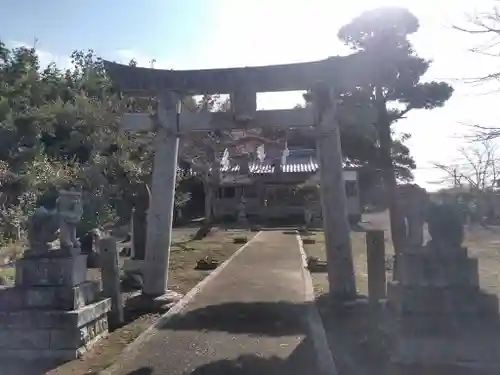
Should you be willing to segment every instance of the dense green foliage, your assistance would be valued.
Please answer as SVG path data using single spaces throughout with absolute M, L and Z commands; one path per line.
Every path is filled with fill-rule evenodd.
M 444 82 L 419 82 L 430 66 L 431 61 L 419 57 L 407 37 L 419 30 L 419 20 L 407 9 L 395 7 L 382 7 L 364 12 L 340 29 L 338 33 L 338 38 L 353 50 L 366 55 L 366 59 L 373 65 L 375 73 L 370 83 L 363 87 L 359 87 L 355 93 L 342 93 L 343 100 L 355 100 L 372 105 L 377 113 L 375 124 L 377 139 L 376 144 L 368 143 L 361 138 L 355 140 L 364 147 L 352 147 L 357 150 L 362 149 L 363 159 L 374 161 L 379 168 L 385 169 L 391 166 L 398 177 L 405 179 L 411 176 L 409 169 L 415 167 L 408 150 L 403 143 L 410 135 L 406 134 L 399 140 L 393 140 L 391 126 L 413 109 L 431 109 L 443 106 L 453 93 L 453 88 Z
M 147 107 L 148 103 L 141 103 L 129 98 L 123 98 L 113 93 L 111 84 L 106 75 L 101 62 L 92 52 L 73 52 L 72 57 L 73 69 L 62 71 L 52 64 L 42 70 L 35 50 L 26 48 L 8 49 L 0 42 L 0 225 L 2 241 L 13 240 L 22 235 L 27 217 L 38 204 L 53 205 L 58 189 L 72 186 L 82 189 L 84 196 L 84 215 L 81 231 L 131 215 L 130 198 L 149 182 L 151 169 L 151 153 L 147 143 L 136 137 L 118 136 L 117 129 L 119 115 L 130 108 Z
M 352 49 L 364 55 L 367 62 L 371 64 L 372 72 L 370 82 L 358 88 L 357 96 L 369 101 L 374 107 L 376 114 L 375 127 L 377 136 L 378 148 L 377 166 L 382 172 L 386 201 L 389 206 L 393 241 L 396 254 L 401 253 L 404 243 L 403 235 L 405 232 L 403 218 L 399 211 L 396 195 L 397 180 L 398 160 L 394 156 L 393 125 L 411 111 L 417 109 L 424 109 L 428 110 L 443 106 L 453 93 L 453 88 L 445 82 L 421 82 L 421 79 L 430 67 L 431 61 L 419 57 L 413 47 L 408 37 L 419 29 L 419 20 L 407 9 L 396 7 L 380 7 L 362 13 L 340 29 L 338 33 L 339 39 Z

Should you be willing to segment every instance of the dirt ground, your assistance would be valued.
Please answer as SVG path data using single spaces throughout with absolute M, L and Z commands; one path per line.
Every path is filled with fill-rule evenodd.
M 328 291 L 327 273 L 312 273 L 317 302 L 327 333 L 330 346 L 335 357 L 340 375 L 350 374 L 361 375 L 384 374 L 386 337 L 377 329 L 381 323 L 365 303 L 359 303 L 353 306 L 347 311 L 339 312 L 330 305 L 327 295 Z M 469 250 L 469 256 L 478 258 L 479 262 L 481 288 L 490 293 L 496 293 L 500 298 L 500 227 L 491 227 L 485 228 L 478 226 L 466 228 L 466 236 L 464 244 Z M 352 231 L 351 236 L 357 289 L 360 297 L 366 297 L 368 293 L 368 280 L 365 233 L 361 231 Z M 364 215 L 362 227 L 369 229 L 385 229 L 386 257 L 389 265 L 393 254 L 393 249 L 389 231 L 389 221 L 387 213 Z M 304 244 L 305 251 L 309 255 L 325 261 L 324 240 L 322 231 L 302 237 L 314 239 L 316 244 Z M 388 281 L 392 278 L 392 273 L 389 266 L 386 275 Z
M 370 312 L 367 304 L 363 303 L 354 305 L 347 311 L 339 311 L 329 304 L 328 291 L 328 281 L 326 272 L 312 272 L 311 274 L 316 297 L 316 303 L 324 324 L 328 341 L 340 375 L 361 375 L 384 374 L 382 359 L 374 353 L 369 341 L 372 330 L 370 323 Z M 360 297 L 366 297 L 368 293 L 368 284 L 365 233 L 363 232 L 351 231 L 351 237 L 357 290 Z M 324 240 L 323 232 L 316 232 L 302 237 L 315 240 L 315 244 L 304 244 L 304 248 L 307 255 L 325 261 Z M 368 223 L 371 228 L 379 228 L 384 224 L 383 219 L 375 215 L 374 222 Z M 393 252 L 389 234 L 386 232 L 386 253 L 390 255 Z M 392 277 L 388 271 L 387 278 Z M 366 216 L 365 220 L 373 221 Z
M 243 244 L 233 244 L 234 237 L 245 237 L 249 240 L 256 234 L 249 231 L 237 230 L 214 230 L 204 239 L 197 241 L 189 240 L 194 230 L 189 229 L 185 230 L 176 230 L 171 250 L 169 281 L 169 288 L 178 292 L 185 294 L 212 271 L 203 271 L 195 270 L 196 263 L 200 259 L 209 256 L 221 263 L 235 253 Z M 19 365 L 13 364 L 8 366 L 0 365 L 0 374 L 50 375 L 89 374 L 96 374 L 101 370 L 109 366 L 117 355 L 130 343 L 161 316 L 160 312 L 153 314 L 147 314 L 137 317 L 122 327 L 110 333 L 108 337 L 102 340 L 80 359 L 66 363 L 56 368 L 48 364 L 34 364 L 27 369 L 16 367 L 15 372 L 5 371 L 7 367 Z M 96 270 L 89 270 L 89 278 L 96 279 Z M 41 370 L 41 367 L 52 368 L 51 370 Z

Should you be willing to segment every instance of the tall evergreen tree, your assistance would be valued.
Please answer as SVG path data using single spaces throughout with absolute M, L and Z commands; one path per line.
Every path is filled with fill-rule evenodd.
M 431 61 L 418 56 L 408 37 L 419 29 L 419 20 L 407 9 L 396 7 L 382 7 L 364 12 L 340 29 L 338 33 L 338 38 L 355 51 L 366 53 L 370 62 L 376 66 L 377 74 L 373 75 L 371 83 L 359 89 L 375 106 L 377 117 L 375 124 L 380 148 L 380 166 L 383 171 L 383 178 L 390 211 L 393 242 L 397 255 L 404 245 L 404 222 L 398 208 L 396 198 L 396 175 L 397 165 L 392 151 L 394 143 L 391 126 L 415 109 L 432 109 L 443 106 L 453 93 L 453 88 L 445 82 L 421 82 L 421 78 L 428 71 Z

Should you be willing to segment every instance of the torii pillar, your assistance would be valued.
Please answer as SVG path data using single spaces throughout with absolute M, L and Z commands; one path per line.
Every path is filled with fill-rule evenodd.
M 316 115 L 316 122 L 317 152 L 319 165 L 321 201 L 329 284 L 329 291 L 333 301 L 340 302 L 355 299 L 357 295 L 352 254 L 352 247 L 350 235 L 350 225 L 348 219 L 347 200 L 346 196 L 345 181 L 343 173 L 343 159 L 340 139 L 340 135 L 334 91 L 325 85 L 319 85 L 314 90 L 313 99 Z
M 154 155 L 152 176 L 151 197 L 147 223 L 145 264 L 142 269 L 143 279 L 143 294 L 157 298 L 164 295 L 167 300 L 171 297 L 167 288 L 170 252 L 172 236 L 172 227 L 179 142 L 178 118 L 180 110 L 180 98 L 174 92 L 166 92 L 160 98 L 158 103 L 157 118 L 158 123 L 154 140 Z

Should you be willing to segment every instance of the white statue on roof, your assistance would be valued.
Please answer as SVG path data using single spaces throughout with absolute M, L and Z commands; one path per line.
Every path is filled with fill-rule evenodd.
M 261 144 L 257 149 L 257 157 L 261 163 L 263 163 L 266 157 L 265 151 L 265 147 L 264 144 Z
M 285 142 L 285 147 L 283 151 L 282 150 L 281 163 L 282 165 L 286 165 L 287 157 L 288 157 L 290 153 L 289 150 L 287 146 L 287 142 Z
M 223 155 L 221 161 L 221 168 L 224 169 L 229 169 L 230 165 L 229 158 L 229 150 L 226 148 L 223 153 Z

